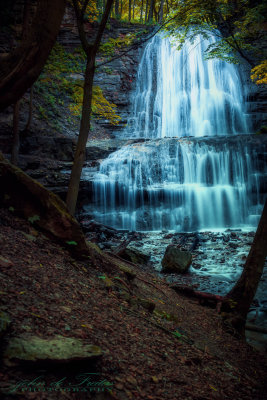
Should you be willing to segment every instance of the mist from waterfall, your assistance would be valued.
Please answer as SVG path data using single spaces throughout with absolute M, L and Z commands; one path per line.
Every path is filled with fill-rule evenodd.
M 90 211 L 97 220 L 112 227 L 134 230 L 154 230 L 169 229 L 179 231 L 189 231 L 203 229 L 222 229 L 226 227 L 242 227 L 246 225 L 255 226 L 258 220 L 262 205 L 260 196 L 261 174 L 254 148 L 245 139 L 249 130 L 246 118 L 242 85 L 237 68 L 222 61 L 214 60 L 204 61 L 203 52 L 214 39 L 208 41 L 198 36 L 193 44 L 187 42 L 179 52 L 171 43 L 171 39 L 155 36 L 146 46 L 138 71 L 136 89 L 133 98 L 132 113 L 124 133 L 125 138 L 136 138 L 136 143 L 124 146 L 102 162 L 93 182 L 94 200 Z

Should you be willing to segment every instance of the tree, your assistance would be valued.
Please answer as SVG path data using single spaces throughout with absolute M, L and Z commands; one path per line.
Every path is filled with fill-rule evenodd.
M 40 74 L 43 67 L 54 44 L 58 33 L 65 8 L 66 0 L 38 0 L 35 15 L 30 27 L 28 28 L 27 35 L 23 35 L 21 42 L 18 47 L 12 51 L 7 55 L 0 56 L 0 109 L 3 109 L 10 105 L 15 103 L 20 99 L 27 89 L 31 87 Z
M 160 2 L 159 17 L 159 23 L 162 23 L 163 19 L 163 14 L 164 4 L 164 0 L 161 0 Z
M 252 245 L 243 270 L 242 274 L 237 282 L 227 295 L 226 310 L 231 312 L 234 317 L 233 319 L 231 315 L 231 323 L 240 333 L 244 332 L 246 319 L 247 314 L 254 297 L 263 271 L 264 265 L 267 255 L 267 201 L 266 199 L 264 207 Z
M 84 79 L 83 94 L 83 101 L 82 114 L 79 133 L 70 180 L 68 190 L 66 201 L 69 212 L 74 216 L 77 201 L 81 174 L 85 158 L 86 145 L 90 128 L 91 110 L 93 85 L 93 81 L 95 69 L 95 63 L 96 55 L 100 45 L 102 37 L 111 9 L 114 0 L 107 0 L 104 12 L 93 44 L 89 44 L 87 40 L 84 28 L 84 18 L 86 7 L 89 1 L 85 0 L 82 5 L 78 0 L 73 0 L 73 4 L 77 20 L 79 34 L 83 49 L 86 54 L 87 59 Z
M 148 22 L 152 22 L 153 21 L 153 17 L 155 5 L 155 0 L 151 0 L 150 5 L 148 16 Z
M 197 34 L 202 34 L 204 38 L 215 35 L 217 40 L 208 47 L 206 54 L 206 58 L 219 58 L 228 62 L 239 63 L 241 58 L 249 63 L 251 67 L 255 67 L 255 60 L 260 61 L 266 58 L 265 51 L 261 44 L 265 34 L 264 19 L 267 9 L 266 3 L 256 3 L 249 0 L 219 0 L 215 2 L 211 0 L 185 0 L 179 4 L 178 10 L 173 10 L 170 14 L 171 20 L 166 26 L 169 32 L 178 38 L 182 46 L 186 39 L 193 40 Z

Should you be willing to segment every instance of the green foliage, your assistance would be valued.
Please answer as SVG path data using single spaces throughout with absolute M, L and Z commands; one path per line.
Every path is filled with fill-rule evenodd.
M 66 244 L 71 245 L 77 246 L 77 242 L 75 241 L 66 241 Z
M 40 217 L 37 215 L 33 215 L 32 217 L 28 217 L 28 221 L 33 224 L 35 222 L 40 220 Z
M 42 97 L 44 104 L 38 107 L 40 118 L 53 121 L 54 127 L 56 123 L 53 119 L 55 115 L 60 115 L 59 106 L 69 109 L 71 113 L 66 120 L 70 124 L 74 122 L 75 117 L 81 117 L 83 94 L 83 78 L 86 62 L 86 56 L 81 47 L 77 48 L 73 54 L 68 52 L 57 42 L 53 49 L 42 73 L 35 85 L 35 89 Z M 117 124 L 121 118 L 115 113 L 116 106 L 108 101 L 99 87 L 93 87 L 92 112 L 94 118 L 104 118 L 109 120 L 113 124 Z
M 215 34 L 217 37 L 217 41 L 209 46 L 206 52 L 206 58 L 218 58 L 229 62 L 236 63 L 240 62 L 240 56 L 249 61 L 250 57 L 264 58 L 264 52 L 260 45 L 260 42 L 264 35 L 264 15 L 266 15 L 267 9 L 266 3 L 254 5 L 250 0 L 219 0 L 215 1 L 211 0 L 184 0 L 169 16 L 172 19 L 167 23 L 165 28 L 168 33 L 176 37 L 180 42 L 180 48 L 187 38 L 192 42 L 198 33 L 204 38 L 208 38 Z M 220 35 L 220 30 L 224 31 L 224 36 Z M 259 42 L 259 46 L 254 44 Z
M 136 33 L 132 33 L 132 34 L 121 35 L 117 38 L 116 39 L 112 38 L 110 38 L 104 43 L 100 45 L 99 51 L 105 56 L 110 57 L 115 55 L 116 51 L 117 51 L 123 47 L 131 46 L 132 42 L 136 39 Z

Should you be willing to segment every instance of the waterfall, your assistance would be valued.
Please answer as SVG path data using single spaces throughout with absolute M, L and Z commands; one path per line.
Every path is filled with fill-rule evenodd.
M 260 187 L 262 176 L 255 151 L 244 134 L 248 132 L 241 82 L 237 68 L 222 61 L 214 60 L 204 61 L 203 52 L 214 39 L 206 40 L 198 36 L 193 44 L 187 42 L 179 52 L 171 43 L 171 39 L 156 36 L 146 45 L 138 72 L 136 90 L 133 97 L 132 114 L 124 134 L 125 138 L 136 138 L 136 142 L 122 147 L 102 162 L 93 182 L 94 198 L 90 211 L 98 221 L 113 227 L 134 230 L 149 230 L 172 229 L 179 231 L 189 231 L 201 229 L 217 229 L 231 227 L 255 226 L 261 211 Z
M 247 133 L 248 129 L 246 119 L 243 97 L 242 84 L 236 67 L 221 60 L 204 60 L 204 52 L 215 39 L 204 39 L 198 35 L 192 45 L 188 40 L 181 51 L 177 51 L 176 47 L 171 45 L 171 40 L 167 38 L 163 39 L 159 36 L 155 36 L 145 49 L 138 72 L 136 90 L 134 97 L 133 113 L 127 133 L 132 137 L 156 138 L 190 136 L 207 136 Z

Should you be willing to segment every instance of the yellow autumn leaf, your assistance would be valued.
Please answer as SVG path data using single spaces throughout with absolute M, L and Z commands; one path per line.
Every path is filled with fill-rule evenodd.
M 209 385 L 212 390 L 216 391 L 218 390 L 211 385 Z

